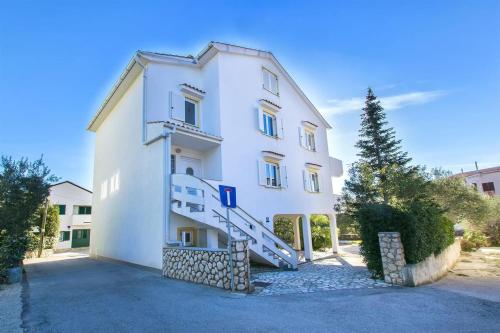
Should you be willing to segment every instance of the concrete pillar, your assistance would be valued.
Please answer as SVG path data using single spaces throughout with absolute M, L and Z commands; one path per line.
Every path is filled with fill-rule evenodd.
M 218 248 L 218 231 L 214 229 L 207 229 L 207 248 Z
M 339 244 L 337 230 L 336 214 L 334 213 L 332 214 L 328 214 L 328 216 L 330 224 L 330 229 L 332 244 L 332 252 L 334 253 L 338 253 L 339 249 Z
M 306 260 L 312 260 L 313 258 L 312 238 L 310 222 L 309 217 L 306 215 L 302 215 L 302 228 L 304 244 L 304 256 Z
M 300 231 L 300 226 L 299 221 L 300 217 L 297 217 L 293 219 L 293 227 L 294 239 L 293 248 L 296 250 L 301 250 Z

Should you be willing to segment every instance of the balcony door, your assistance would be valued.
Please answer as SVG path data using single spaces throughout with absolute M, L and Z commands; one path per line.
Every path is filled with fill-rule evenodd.
M 177 166 L 176 171 L 178 173 L 182 173 L 195 176 L 199 178 L 203 177 L 202 173 L 201 160 L 193 158 L 182 156 L 180 156 Z

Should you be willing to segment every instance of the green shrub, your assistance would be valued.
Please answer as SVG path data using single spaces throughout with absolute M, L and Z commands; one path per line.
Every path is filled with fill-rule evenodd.
M 423 260 L 432 254 L 438 254 L 454 241 L 453 223 L 442 214 L 438 207 L 430 203 L 422 202 L 411 203 L 408 209 L 400 209 L 384 204 L 372 204 L 362 206 L 358 211 L 356 217 L 360 226 L 361 240 L 360 252 L 374 277 L 383 277 L 383 271 L 378 238 L 378 232 L 392 232 L 396 231 L 400 233 L 404 249 L 406 262 L 412 264 Z
M 487 244 L 487 239 L 485 235 L 481 231 L 475 230 L 466 230 L 464 233 L 463 239 L 461 240 L 461 244 L 462 250 L 467 251 L 474 251 L 481 247 L 486 246 Z
M 360 238 L 359 225 L 357 221 L 353 217 L 349 215 L 344 213 L 337 214 L 337 226 L 339 230 L 339 236 L 338 236 L 340 240 L 359 240 Z
M 19 265 L 20 261 L 24 258 L 25 250 L 27 248 L 30 241 L 29 237 L 26 235 L 23 236 L 19 235 L 14 236 L 10 235 L 5 231 L 0 232 L 0 271 L 4 271 L 6 269 L 14 267 Z
M 320 250 L 331 247 L 331 242 L 330 223 L 328 217 L 323 215 L 312 215 L 310 221 L 313 250 Z
M 278 217 L 274 222 L 274 233 L 281 239 L 288 244 L 292 246 L 294 242 L 293 220 L 289 218 L 283 217 Z

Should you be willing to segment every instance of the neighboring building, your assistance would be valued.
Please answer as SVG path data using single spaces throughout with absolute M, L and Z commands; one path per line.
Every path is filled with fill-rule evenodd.
M 92 216 L 92 192 L 76 184 L 69 181 L 65 181 L 51 186 L 49 200 L 52 205 L 58 206 L 59 210 L 60 228 L 60 234 L 57 249 L 65 249 L 81 247 L 88 247 L 90 243 L 90 239 Z
M 486 194 L 492 196 L 496 195 L 500 195 L 500 166 L 495 167 L 466 172 L 461 173 L 456 175 L 456 176 L 464 178 L 464 181 L 468 184 L 474 187 L 478 192 Z
M 226 210 L 221 208 L 216 188 L 220 183 L 237 187 L 238 208 L 230 210 L 231 237 L 250 239 L 251 259 L 277 266 L 297 267 L 297 252 L 273 233 L 273 222 L 277 217 L 284 216 L 294 219 L 295 248 L 300 247 L 300 234 L 303 234 L 305 258 L 312 259 L 311 229 L 309 221 L 311 214 L 325 214 L 330 218 L 334 252 L 338 246 L 331 177 L 342 176 L 342 162 L 329 156 L 327 132 L 331 127 L 270 52 L 212 42 L 196 57 L 138 51 L 87 128 L 96 134 L 95 147 L 93 214 L 93 234 L 91 242 L 91 255 L 107 257 L 157 268 L 162 268 L 162 247 L 173 244 L 209 248 L 221 248 L 227 245 Z

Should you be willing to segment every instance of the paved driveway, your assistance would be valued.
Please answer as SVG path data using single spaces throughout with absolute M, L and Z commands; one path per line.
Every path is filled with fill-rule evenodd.
M 360 289 L 390 287 L 392 286 L 381 280 L 376 280 L 372 279 L 359 253 L 359 246 L 354 243 L 340 245 L 340 250 L 338 255 L 332 255 L 331 248 L 324 252 L 316 251 L 312 252 L 314 260 L 310 262 L 301 262 L 297 271 L 284 271 L 274 270 L 270 272 L 256 273 L 252 275 L 252 280 L 256 288 L 255 294 L 261 296 L 319 292 L 335 290 Z
M 158 273 L 122 264 L 95 260 L 77 256 L 66 260 L 46 261 L 31 263 L 26 266 L 28 280 L 24 287 L 24 297 L 23 326 L 27 332 L 249 332 L 303 331 L 314 332 L 375 332 L 379 331 L 392 332 L 496 332 L 500 326 L 500 303 L 463 295 L 431 286 L 420 288 L 387 288 L 329 291 L 313 293 L 270 296 L 264 297 L 237 295 L 218 289 L 162 278 Z

